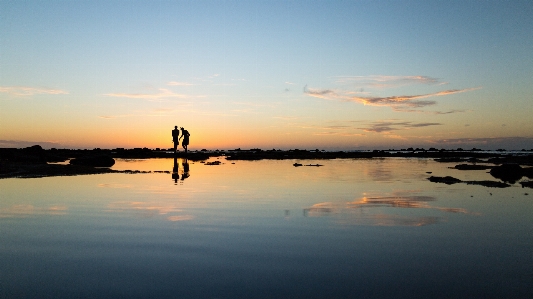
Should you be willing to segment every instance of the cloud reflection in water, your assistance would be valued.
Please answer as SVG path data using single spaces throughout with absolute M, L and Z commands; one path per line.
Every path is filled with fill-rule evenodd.
M 382 226 L 423 226 L 437 223 L 441 221 L 441 217 L 434 216 L 412 215 L 401 215 L 399 209 L 419 209 L 436 210 L 448 213 L 476 214 L 461 208 L 435 207 L 429 205 L 429 202 L 437 200 L 434 197 L 413 195 L 409 196 L 364 196 L 351 202 L 341 203 L 324 202 L 315 204 L 303 210 L 304 216 L 311 217 L 315 217 L 334 216 L 341 224 Z M 391 208 L 395 209 L 391 214 Z
M 36 207 L 32 205 L 15 205 L 10 207 L 4 208 L 0 208 L 0 218 L 21 218 L 30 216 L 43 215 L 51 215 L 55 216 L 60 215 L 66 215 L 68 208 L 65 206 L 60 206 L 40 207 Z
M 183 212 L 183 210 L 179 208 L 173 203 L 166 203 L 164 202 L 154 203 L 135 201 L 127 202 L 129 201 L 121 201 L 119 202 L 114 202 L 109 204 L 106 211 L 109 212 L 138 212 L 138 215 L 142 218 L 149 218 L 158 216 L 163 215 L 167 216 L 166 219 L 173 222 L 178 221 L 182 221 L 191 220 L 195 218 L 194 216 L 186 214 L 187 215 L 171 215 L 174 214 Z

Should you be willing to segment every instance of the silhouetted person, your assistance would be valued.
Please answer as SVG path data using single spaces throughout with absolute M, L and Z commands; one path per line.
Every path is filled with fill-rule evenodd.
M 179 179 L 179 167 L 177 161 L 177 157 L 174 157 L 174 162 L 172 176 L 172 178 L 176 184 Z
M 190 176 L 189 171 L 189 166 L 188 159 L 185 159 L 182 163 L 182 164 L 184 171 L 182 175 L 182 176 L 181 180 L 183 181 L 184 180 Z
M 174 126 L 176 127 L 172 130 L 172 134 L 174 146 L 174 152 L 176 152 L 179 144 L 179 136 L 180 134 L 177 126 Z
M 189 137 L 190 135 L 188 131 L 182 127 L 181 126 L 181 130 L 182 132 L 180 137 L 179 137 L 180 139 L 183 138 L 182 145 L 185 151 L 186 154 L 187 152 L 187 147 L 189 143 Z

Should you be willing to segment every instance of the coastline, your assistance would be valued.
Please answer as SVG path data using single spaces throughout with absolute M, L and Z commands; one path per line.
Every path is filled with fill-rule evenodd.
M 267 150 L 255 149 L 243 150 L 239 149 L 233 150 L 200 151 L 176 152 L 160 149 L 137 148 L 133 149 L 95 149 L 91 150 L 55 149 L 44 150 L 39 144 L 34 146 L 20 149 L 14 148 L 0 148 L 0 178 L 31 178 L 53 176 L 65 176 L 125 172 L 111 169 L 107 167 L 95 167 L 100 165 L 72 165 L 76 163 L 66 164 L 67 161 L 90 157 L 105 157 L 112 160 L 115 159 L 185 158 L 192 161 L 204 161 L 214 157 L 223 157 L 228 161 L 247 160 L 318 160 L 341 159 L 367 159 L 399 157 L 404 158 L 411 158 L 432 159 L 438 162 L 463 163 L 454 167 L 460 170 L 475 170 L 481 167 L 475 163 L 490 164 L 494 166 L 480 166 L 490 169 L 499 165 L 510 164 L 516 164 L 528 171 L 526 176 L 531 178 L 529 168 L 533 166 L 533 152 L 527 151 L 516 153 L 500 151 L 460 150 L 431 150 L 419 149 L 397 150 L 347 151 L 295 150 Z M 137 171 L 127 171 L 127 173 L 140 173 Z M 63 162 L 64 164 L 54 164 Z

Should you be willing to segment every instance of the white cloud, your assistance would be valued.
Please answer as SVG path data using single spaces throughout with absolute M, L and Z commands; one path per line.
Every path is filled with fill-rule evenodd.
M 17 86 L 0 86 L 0 92 L 15 96 L 30 96 L 42 94 L 54 94 L 52 95 L 61 94 L 68 94 L 68 92 L 63 90 L 58 89 L 42 88 L 29 87 Z
M 188 98 L 189 96 L 182 94 L 178 94 L 171 91 L 170 90 L 161 88 L 158 93 L 148 94 L 138 93 L 134 94 L 124 93 L 114 93 L 104 94 L 105 96 L 114 97 L 119 97 L 128 98 L 139 99 L 156 100 L 172 98 Z
M 346 84 L 355 85 L 360 87 L 381 89 L 384 88 L 390 88 L 411 85 L 417 84 L 436 85 L 440 85 L 447 84 L 447 82 L 440 82 L 439 79 L 426 76 L 397 76 L 375 75 L 369 76 L 341 76 L 335 77 L 335 82 L 338 84 Z
M 190 86 L 194 85 L 194 84 L 186 82 L 179 82 L 175 81 L 171 81 L 166 84 L 169 86 Z

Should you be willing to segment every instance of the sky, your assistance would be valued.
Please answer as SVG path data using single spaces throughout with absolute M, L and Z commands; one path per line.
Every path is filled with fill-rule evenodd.
M 354 150 L 418 147 L 430 148 L 533 149 L 533 1 L 453 1 L 292 1 L 288 0 L 246 1 L 217 0 L 213 1 L 128 1 L 122 0 L 20 1 L 0 0 L 0 147 L 23 147 L 39 144 L 45 148 L 172 148 L 171 129 L 183 126 L 191 133 L 189 150 L 236 148 Z

